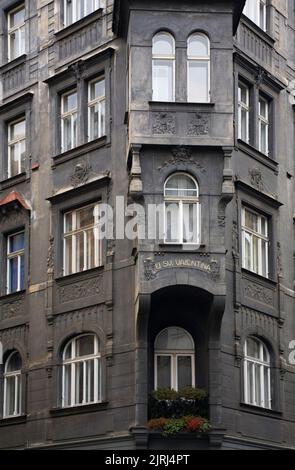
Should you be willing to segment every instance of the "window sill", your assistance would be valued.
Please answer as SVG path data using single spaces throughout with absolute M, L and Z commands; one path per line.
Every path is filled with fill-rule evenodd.
M 27 173 L 26 172 L 22 172 L 12 177 L 5 179 L 0 182 L 0 190 L 2 190 L 16 185 L 24 182 L 27 180 L 29 180 L 29 177 L 27 177 Z
M 20 291 L 14 292 L 0 296 L 0 301 L 1 303 L 4 299 L 6 303 L 7 302 L 11 301 L 11 302 L 15 300 L 19 300 L 20 297 L 22 297 L 26 294 L 26 290 L 22 290 Z
M 53 168 L 60 164 L 75 158 L 83 155 L 86 153 L 91 152 L 101 147 L 106 145 L 107 141 L 107 136 L 102 136 L 102 137 L 82 144 L 72 149 L 62 153 L 56 155 L 52 157 L 53 161 L 52 168 Z
M 69 25 L 64 27 L 55 33 L 56 40 L 60 40 L 70 35 L 91 23 L 96 20 L 102 17 L 103 8 L 99 8 L 93 12 L 73 23 Z
M 249 404 L 244 402 L 240 402 L 240 404 L 241 408 L 257 415 L 264 416 L 274 416 L 272 417 L 277 418 L 281 419 L 282 412 L 281 410 L 264 408 L 256 405 Z
M 269 284 L 274 287 L 276 287 L 278 282 L 271 278 L 265 277 L 256 273 L 245 268 L 242 268 L 242 273 L 245 274 L 250 277 L 254 278 L 259 281 L 262 282 Z
M 277 162 L 273 159 L 267 155 L 261 152 L 251 145 L 244 141 L 240 139 L 238 139 L 238 148 L 259 162 L 263 164 L 274 171 L 278 174 L 278 162 Z
M 22 64 L 26 61 L 27 57 L 27 54 L 24 54 L 20 56 L 8 62 L 7 62 L 0 67 L 0 72 L 1 74 L 6 72 Z
M 213 102 L 198 102 L 176 101 L 149 101 L 148 103 L 151 108 L 157 110 L 162 110 L 165 108 L 169 110 L 173 110 L 173 108 L 179 109 L 180 111 L 182 107 L 186 111 L 191 107 L 193 111 L 207 110 L 211 110 L 215 105 L 215 103 Z
M 60 407 L 52 408 L 49 413 L 53 416 L 57 417 L 62 416 L 69 416 L 77 414 L 83 414 L 97 411 L 101 411 L 107 409 L 108 403 L 107 401 L 103 401 L 101 402 L 82 405 L 79 405 L 71 407 Z
M 71 282 L 76 280 L 80 280 L 80 278 L 89 277 L 94 277 L 96 273 L 97 274 L 98 274 L 104 271 L 104 265 L 102 265 L 97 267 L 71 274 L 57 277 L 55 279 L 56 282 L 61 284 L 65 283 L 66 284 L 71 283 Z
M 21 414 L 23 415 L 7 417 L 1 419 L 0 422 L 0 427 L 3 426 L 15 425 L 20 424 L 26 423 L 27 415 L 25 414 Z

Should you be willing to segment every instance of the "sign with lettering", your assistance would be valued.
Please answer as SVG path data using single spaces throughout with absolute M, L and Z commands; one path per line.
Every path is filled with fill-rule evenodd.
M 180 258 L 164 259 L 159 261 L 155 261 L 150 258 L 146 258 L 144 261 L 144 275 L 147 280 L 152 280 L 156 278 L 159 272 L 163 270 L 171 269 L 176 268 L 184 268 L 195 269 L 203 272 L 215 281 L 219 277 L 220 273 L 220 265 L 218 260 L 214 259 L 207 261 L 199 259 Z

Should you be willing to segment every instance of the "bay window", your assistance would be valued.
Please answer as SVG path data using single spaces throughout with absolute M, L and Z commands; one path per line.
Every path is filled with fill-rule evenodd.
M 268 219 L 264 216 L 254 211 L 247 208 L 242 208 L 242 252 L 243 268 L 265 277 L 269 277 L 268 266 L 269 236 L 268 223 Z

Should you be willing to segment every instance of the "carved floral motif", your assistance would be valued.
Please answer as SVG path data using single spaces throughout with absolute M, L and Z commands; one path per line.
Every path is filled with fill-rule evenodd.
M 245 285 L 244 291 L 246 296 L 250 298 L 258 301 L 263 303 L 267 305 L 273 306 L 273 293 L 268 289 L 264 287 L 251 282 L 246 282 Z
M 152 118 L 153 121 L 152 126 L 152 130 L 153 134 L 163 135 L 164 134 L 173 135 L 176 133 L 175 124 L 175 118 L 174 114 L 165 112 L 156 112 L 158 113 L 153 113 Z
M 82 298 L 98 295 L 101 291 L 101 286 L 102 276 L 100 275 L 93 278 L 72 284 L 66 286 L 60 287 L 59 294 L 60 303 L 65 303 Z
M 195 113 L 189 117 L 187 135 L 192 136 L 208 135 L 209 133 L 210 121 L 210 117 L 208 114 L 200 113 Z

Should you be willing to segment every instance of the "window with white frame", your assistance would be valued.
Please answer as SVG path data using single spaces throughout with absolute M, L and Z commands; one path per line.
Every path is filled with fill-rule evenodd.
M 25 171 L 26 144 L 26 120 L 23 118 L 16 121 L 12 122 L 8 124 L 8 178 L 12 177 Z
M 198 185 L 194 178 L 185 173 L 175 173 L 166 180 L 164 190 L 165 212 L 165 243 L 188 244 L 196 244 L 200 243 L 200 213 L 199 192 Z
M 64 22 L 66 27 L 71 24 L 88 15 L 101 7 L 101 0 L 64 0 Z
M 105 135 L 105 78 L 101 78 L 90 81 L 88 85 L 88 140 L 96 139 Z
M 170 327 L 161 331 L 156 338 L 154 346 L 154 353 L 155 389 L 168 388 L 173 389 L 177 391 L 187 387 L 195 387 L 195 353 L 194 342 L 190 334 L 184 329 L 177 327 Z
M 4 370 L 4 399 L 3 416 L 4 418 L 18 416 L 22 413 L 21 406 L 21 373 L 22 363 L 20 355 L 17 351 L 13 351 L 8 357 L 5 363 Z
M 240 82 L 238 88 L 238 138 L 245 142 L 249 143 L 249 87 L 244 84 Z
M 63 94 L 61 97 L 61 151 L 64 152 L 73 148 L 77 147 L 77 91 L 76 89 Z
M 259 110 L 258 123 L 259 149 L 261 152 L 267 155 L 269 154 L 269 103 L 266 99 L 261 96 L 259 98 Z
M 64 274 L 67 275 L 79 272 L 96 267 L 101 266 L 101 245 L 99 233 L 99 225 L 98 221 L 99 217 L 99 204 L 91 204 L 64 214 Z
M 263 30 L 266 31 L 266 0 L 247 0 L 244 8 L 243 13 L 248 17 Z
M 244 395 L 245 403 L 269 409 L 271 409 L 272 400 L 271 397 L 271 379 L 270 356 L 268 349 L 262 341 L 255 337 L 248 337 L 245 342 L 244 351 Z
M 9 61 L 13 60 L 22 55 L 26 53 L 25 36 L 25 4 L 23 4 L 9 11 L 7 19 L 8 23 L 8 57 Z
M 12 234 L 7 237 L 7 293 L 17 292 L 24 289 L 24 281 L 25 277 L 24 266 L 24 257 L 25 253 L 24 246 L 24 231 Z
M 268 267 L 269 261 L 269 235 L 268 220 L 265 216 L 245 207 L 242 210 L 242 234 L 243 248 L 242 253 L 243 267 L 262 276 L 267 277 L 269 276 L 269 271 Z
M 96 335 L 92 334 L 86 334 L 73 338 L 65 347 L 63 353 L 62 380 L 62 406 L 66 407 L 96 403 L 101 401 L 101 361 L 100 342 Z
M 194 33 L 188 38 L 187 47 L 187 82 L 188 102 L 210 102 L 210 42 L 208 37 L 204 34 L 198 33 Z
M 158 32 L 153 38 L 153 45 L 152 54 L 153 54 L 152 63 L 153 96 L 154 101 L 175 101 L 175 42 L 173 36 L 166 32 Z

